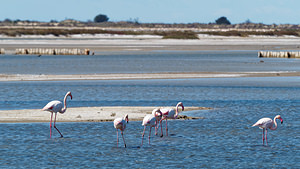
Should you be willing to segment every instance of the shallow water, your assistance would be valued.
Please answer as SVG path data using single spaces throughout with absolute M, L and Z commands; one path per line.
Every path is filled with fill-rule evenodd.
M 58 127 L 62 130 L 66 138 L 59 138 L 58 134 L 54 132 L 53 139 L 48 139 L 48 124 L 39 123 L 27 124 L 1 124 L 1 128 L 5 128 L 5 130 L 1 130 L 2 137 L 0 141 L 1 152 L 0 161 L 2 167 L 28 168 L 47 168 L 51 167 L 66 168 L 82 168 L 87 167 L 91 168 L 108 167 L 161 168 L 169 167 L 192 168 L 198 167 L 205 168 L 266 168 L 270 167 L 275 168 L 295 168 L 299 167 L 299 138 L 293 134 L 299 134 L 299 124 L 291 123 L 286 119 L 284 124 L 279 126 L 279 130 L 269 133 L 269 146 L 261 146 L 260 133 L 258 129 L 249 127 L 251 123 L 244 120 L 220 123 L 221 120 L 217 118 L 208 118 L 203 120 L 169 121 L 170 132 L 168 137 L 161 138 L 152 134 L 150 146 L 146 138 L 144 141 L 144 145 L 140 148 L 142 127 L 140 122 L 129 122 L 128 127 L 125 133 L 125 139 L 128 147 L 124 149 L 122 139 L 119 140 L 119 147 L 116 146 L 116 134 L 111 122 L 97 123 L 58 123 Z
M 48 56 L 44 55 L 38 58 L 36 55 L 28 56 L 0 55 L 0 74 L 84 74 L 107 73 L 148 73 L 171 72 L 239 72 L 246 71 L 250 72 L 273 71 L 300 71 L 300 59 L 268 58 L 257 58 L 257 51 L 221 51 L 217 52 L 205 51 L 195 51 L 185 52 L 167 51 L 168 52 L 159 51 L 155 52 L 124 52 L 120 53 L 114 52 L 104 52 L 99 55 L 89 56 Z
M 53 137 L 49 140 L 49 123 L 32 123 L 0 124 L 0 161 L 1 167 L 30 168 L 48 168 L 52 167 L 67 168 L 82 168 L 86 167 L 93 168 L 106 167 L 163 168 L 167 167 L 192 168 L 198 167 L 205 168 L 263 168 L 272 167 L 299 168 L 299 156 L 300 146 L 299 142 L 300 128 L 299 112 L 300 98 L 299 94 L 300 88 L 300 77 L 268 77 L 266 78 L 212 78 L 181 80 L 135 80 L 113 81 L 86 81 L 64 82 L 1 82 L 0 93 L 7 92 L 7 96 L 0 96 L 1 109 L 41 108 L 51 99 L 61 99 L 67 89 L 73 91 L 73 100 L 68 102 L 70 107 L 93 106 L 151 106 L 174 105 L 179 101 L 183 102 L 185 106 L 198 106 L 213 107 L 214 110 L 184 112 L 185 115 L 203 117 L 205 119 L 193 120 L 184 120 L 169 121 L 169 136 L 159 137 L 152 134 L 150 146 L 147 139 L 149 129 L 147 129 L 144 140 L 144 146 L 140 147 L 143 128 L 140 122 L 129 122 L 125 134 L 125 138 L 128 148 L 124 149 L 121 137 L 118 149 L 116 143 L 116 132 L 111 122 L 95 123 L 57 123 L 57 127 L 61 130 L 66 138 L 59 138 L 59 134 L 55 131 Z M 262 117 L 273 117 L 280 113 L 284 120 L 283 125 L 279 124 L 278 129 L 268 133 L 269 146 L 262 146 L 261 130 L 250 126 Z
M 205 118 L 196 120 L 182 120 L 168 121 L 169 127 L 169 136 L 159 137 L 152 133 L 150 146 L 147 138 L 149 129 L 147 129 L 144 140 L 144 145 L 140 147 L 143 128 L 140 122 L 129 122 L 125 132 L 125 139 L 128 146 L 125 150 L 121 137 L 118 148 L 116 144 L 116 133 L 112 122 L 92 123 L 56 123 L 65 138 L 59 138 L 59 134 L 53 130 L 53 137 L 49 139 L 49 123 L 0 123 L 0 168 L 110 168 L 114 167 L 153 168 L 288 168 L 299 168 L 300 154 L 299 138 L 300 134 L 300 122 L 299 118 L 300 106 L 300 77 L 267 77 L 259 78 L 249 77 L 247 78 L 211 78 L 189 79 L 127 80 L 80 81 L 9 82 L 0 82 L 0 109 L 40 109 L 50 101 L 55 99 L 62 100 L 64 95 L 68 90 L 72 91 L 73 100 L 68 100 L 69 107 L 98 106 L 175 106 L 178 101 L 182 101 L 185 106 L 195 106 L 212 107 L 212 110 L 184 112 L 181 114 Z M 300 61 L 291 59 L 265 59 L 261 63 L 255 52 L 228 52 L 189 52 L 185 53 L 177 52 L 158 52 L 142 54 L 143 58 L 137 55 L 125 54 L 119 55 L 87 56 L 60 56 L 56 58 L 52 56 L 38 58 L 33 56 L 8 56 L 1 56 L 0 73 L 34 73 L 38 72 L 47 74 L 96 73 L 119 73 L 123 71 L 130 73 L 143 72 L 183 71 L 187 72 L 202 71 L 298 71 L 300 67 Z M 261 130 L 250 126 L 260 118 L 265 117 L 273 117 L 280 113 L 285 123 L 279 125 L 277 130 L 268 132 L 268 146 L 262 146 Z M 179 62 L 184 64 L 180 66 L 174 66 Z M 122 63 L 131 64 L 130 68 Z M 97 64 L 102 65 L 95 69 Z M 107 60 L 102 63 L 102 59 Z

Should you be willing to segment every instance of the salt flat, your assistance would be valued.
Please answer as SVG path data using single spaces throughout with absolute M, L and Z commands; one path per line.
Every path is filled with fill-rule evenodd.
M 1 47 L 6 49 L 9 53 L 13 53 L 16 48 L 88 48 L 97 54 L 99 54 L 104 51 L 124 51 L 141 50 L 145 51 L 152 50 L 299 50 L 300 44 L 300 38 L 292 36 L 284 36 L 280 37 L 274 36 L 260 36 L 238 37 L 228 36 L 230 37 L 220 36 L 212 36 L 199 34 L 199 39 L 188 40 L 182 39 L 164 39 L 160 36 L 140 35 L 134 36 L 130 35 L 119 35 L 100 34 L 96 35 L 71 35 L 67 37 L 63 36 L 58 37 L 49 35 L 43 36 L 28 36 L 12 37 L 0 36 L 0 43 Z

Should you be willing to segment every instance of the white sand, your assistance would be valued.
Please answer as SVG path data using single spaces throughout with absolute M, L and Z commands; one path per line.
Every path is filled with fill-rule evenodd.
M 112 35 L 104 34 L 102 35 L 72 35 L 68 37 L 54 37 L 50 35 L 42 36 L 28 36 L 12 38 L 8 37 L 0 41 L 1 48 L 5 48 L 6 52 L 13 54 L 16 48 L 88 48 L 93 52 L 100 54 L 104 51 L 132 51 L 163 50 L 300 50 L 300 37 L 284 36 L 279 37 L 275 36 L 261 36 L 239 37 L 212 36 L 206 35 L 199 35 L 199 39 L 188 40 L 176 39 L 163 39 L 159 36 L 145 35 L 139 35 L 135 36 L 129 35 Z
M 87 74 L 77 75 L 79 74 L 71 75 L 42 75 L 20 74 L 0 74 L 0 81 L 59 81 L 82 80 L 128 80 L 151 79 L 178 79 L 201 78 L 210 78 L 243 77 L 262 77 L 285 76 L 300 76 L 300 72 L 290 72 L 280 71 L 276 72 L 273 71 L 269 72 L 203 72 L 181 73 L 136 73 L 130 74 L 126 73 L 122 74 Z
M 68 108 L 64 114 L 57 113 L 57 122 L 87 122 L 108 121 L 112 121 L 118 117 L 124 117 L 127 113 L 130 121 L 142 120 L 146 114 L 150 114 L 155 107 L 81 107 L 77 108 Z M 51 113 L 46 111 L 42 111 L 41 109 L 26 109 L 22 110 L 0 110 L 0 122 L 5 123 L 28 122 L 49 122 Z M 206 110 L 211 108 L 199 107 L 185 107 L 185 111 L 200 110 Z
M 71 75 L 41 75 L 19 74 L 0 74 L 0 81 L 43 81 L 64 80 L 119 80 L 140 79 L 171 79 L 192 78 L 197 78 L 218 77 L 240 77 L 244 75 L 243 73 L 210 73 L 142 73 L 140 74 L 93 74 Z

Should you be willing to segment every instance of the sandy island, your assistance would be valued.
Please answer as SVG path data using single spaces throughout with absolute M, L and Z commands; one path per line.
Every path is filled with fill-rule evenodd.
M 121 74 L 123 73 L 113 74 L 83 74 L 61 75 L 48 75 L 44 74 L 40 75 L 24 74 L 0 74 L 0 81 L 60 81 L 83 80 L 132 80 L 155 79 L 180 79 L 203 78 L 219 78 L 250 77 L 275 77 L 281 76 L 285 77 L 290 76 L 300 76 L 300 72 L 289 72 L 280 71 L 276 72 L 190 72 L 168 73 L 133 73 L 131 74 L 127 73 Z
M 130 121 L 141 121 L 146 114 L 150 114 L 155 107 L 130 107 L 124 106 L 120 107 L 116 106 L 117 107 L 88 107 L 68 108 L 66 112 L 63 114 L 58 113 L 57 118 L 57 122 L 95 122 L 112 121 L 118 117 L 124 117 L 125 114 L 128 114 Z M 50 118 L 50 113 L 39 109 L 24 109 L 22 110 L 0 110 L 0 123 L 20 123 L 41 122 L 49 122 Z M 200 107 L 185 107 L 185 112 L 190 111 L 204 110 L 208 110 L 212 108 Z M 182 115 L 178 119 L 194 119 L 193 117 L 189 117 Z

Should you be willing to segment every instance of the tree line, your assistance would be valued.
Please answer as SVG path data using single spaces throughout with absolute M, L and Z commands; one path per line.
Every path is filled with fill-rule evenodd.
M 106 22 L 110 19 L 106 16 L 108 15 L 100 14 L 96 16 L 95 15 L 94 22 L 98 23 L 102 22 Z M 226 18 L 228 17 L 223 16 L 215 20 L 216 25 L 217 24 L 222 24 L 229 25 L 232 23 Z M 135 22 L 138 22 L 136 19 Z
M 98 14 L 98 15 L 94 17 L 93 22 L 96 23 L 108 22 L 109 21 L 109 17 L 107 15 L 103 14 Z M 224 16 L 221 17 L 215 20 L 215 24 L 220 24 L 229 25 L 232 23 Z M 7 18 L 2 21 L 4 23 L 11 23 L 26 22 L 30 23 L 31 22 L 37 22 L 39 21 L 22 20 L 19 19 L 13 20 Z M 127 22 L 132 22 L 136 23 L 137 25 L 139 22 L 137 18 L 135 19 L 133 19 L 133 21 L 132 20 L 131 18 L 130 21 Z M 50 20 L 50 23 L 58 23 L 58 21 L 54 20 Z M 91 22 L 93 21 L 89 21 L 87 22 Z M 73 19 L 68 19 L 71 20 Z M 67 18 L 66 20 L 68 20 Z

